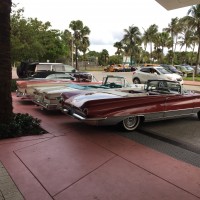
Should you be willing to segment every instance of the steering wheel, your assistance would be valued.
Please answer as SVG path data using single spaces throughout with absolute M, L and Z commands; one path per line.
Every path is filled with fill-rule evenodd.
M 117 85 L 113 82 L 110 83 L 110 88 L 115 88 L 116 86 Z

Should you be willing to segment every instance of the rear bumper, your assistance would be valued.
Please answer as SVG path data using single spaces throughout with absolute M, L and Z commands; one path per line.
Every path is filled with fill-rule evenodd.
M 31 100 L 32 96 L 18 90 L 16 90 L 16 95 L 17 97 L 21 97 L 23 99 Z

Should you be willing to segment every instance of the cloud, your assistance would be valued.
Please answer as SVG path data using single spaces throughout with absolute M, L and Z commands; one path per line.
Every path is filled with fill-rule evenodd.
M 91 44 L 96 45 L 112 45 L 116 42 L 118 42 L 122 40 L 124 33 L 121 31 L 115 30 L 111 31 L 107 30 L 109 31 L 103 30 L 105 31 L 98 31 L 95 33 L 91 33 L 89 37 L 90 41 Z
M 136 2 L 132 0 L 115 1 L 113 0 L 75 0 L 71 1 L 61 0 L 57 0 L 56 2 L 47 0 L 12 0 L 13 3 L 19 3 L 19 7 L 24 7 L 25 11 L 25 17 L 38 18 L 38 20 L 45 22 L 49 21 L 51 24 L 53 29 L 57 29 L 63 31 L 67 28 L 69 31 L 69 25 L 72 20 L 81 20 L 85 26 L 88 26 L 91 31 L 89 37 L 91 45 L 90 49 L 95 48 L 97 52 L 100 49 L 107 49 L 107 47 L 109 51 L 115 52 L 116 48 L 112 49 L 115 42 L 121 41 L 124 35 L 124 29 L 128 29 L 131 25 L 137 26 L 143 33 L 143 28 L 146 29 L 151 25 L 154 24 L 158 25 L 160 32 L 165 26 L 166 28 L 171 21 L 171 18 L 178 17 L 182 17 L 186 15 L 189 8 L 188 7 L 171 11 L 167 11 L 162 7 L 154 0 L 140 0 Z

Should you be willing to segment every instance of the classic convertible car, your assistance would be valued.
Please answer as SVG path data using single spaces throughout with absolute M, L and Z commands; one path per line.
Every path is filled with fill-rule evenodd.
M 49 110 L 53 110 L 60 109 L 60 104 L 59 102 L 61 93 L 68 92 L 75 92 L 76 94 L 81 93 L 84 91 L 93 90 L 99 90 L 97 91 L 103 90 L 107 90 L 111 89 L 120 90 L 126 88 L 137 90 L 141 90 L 144 85 L 142 84 L 129 84 L 125 77 L 109 75 L 103 78 L 102 84 L 82 84 L 84 85 L 72 84 L 63 86 L 51 87 L 35 87 L 34 95 L 33 98 L 33 102 L 45 109 Z
M 68 84 L 74 83 L 81 84 L 90 84 L 92 83 L 101 84 L 91 73 L 81 72 L 76 72 L 78 73 L 74 73 L 73 76 L 67 73 L 57 73 L 49 75 L 45 78 L 38 78 L 29 80 L 29 79 L 18 80 L 16 83 L 17 87 L 16 94 L 17 97 L 22 97 L 22 99 L 30 100 L 33 96 L 34 88 L 37 87 L 48 87 L 65 86 Z
M 134 131 L 143 121 L 151 121 L 160 120 L 195 114 L 200 118 L 200 93 L 184 90 L 182 85 L 178 82 L 163 80 L 149 80 L 146 85 L 144 90 L 138 91 L 131 90 L 115 91 L 116 90 L 110 91 L 105 90 L 103 91 L 89 91 L 83 94 L 77 95 L 71 92 L 61 94 L 61 98 L 62 112 L 86 123 L 94 125 L 115 125 L 119 124 L 122 128 L 128 131 Z

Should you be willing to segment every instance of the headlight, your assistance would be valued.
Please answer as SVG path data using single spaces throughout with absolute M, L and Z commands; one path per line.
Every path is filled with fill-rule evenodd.
M 171 77 L 167 77 L 168 80 L 173 80 L 173 78 Z

